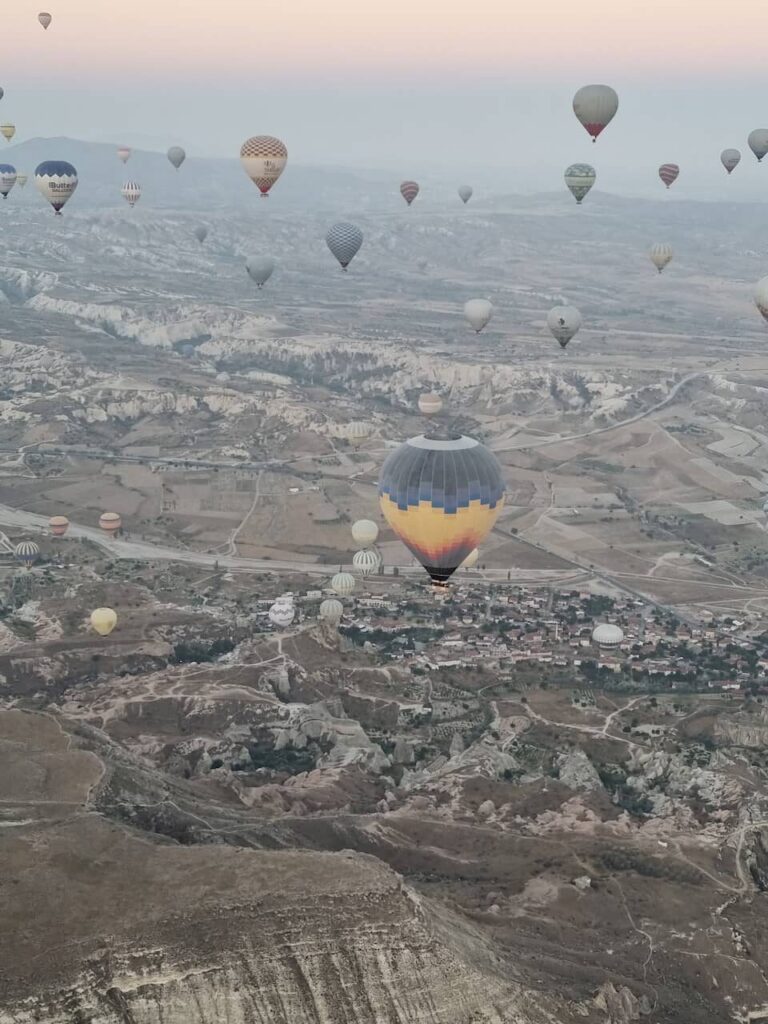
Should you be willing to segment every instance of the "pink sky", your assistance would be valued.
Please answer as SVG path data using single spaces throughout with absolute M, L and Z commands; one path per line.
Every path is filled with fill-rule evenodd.
M 27 0 L 16 0 L 4 8 L 0 44 L 2 84 L 43 73 L 45 67 L 91 78 L 115 80 L 117 75 L 201 77 L 208 85 L 215 74 L 261 77 L 265 71 L 298 75 L 322 73 L 326 77 L 382 75 L 399 71 L 470 75 L 542 76 L 576 72 L 598 82 L 611 72 L 625 75 L 657 69 L 676 78 L 704 70 L 716 77 L 760 71 L 764 66 L 764 0 L 732 0 L 727 4 L 706 0 L 493 0 L 326 0 L 195 0 L 185 3 L 162 0 L 133 0 L 127 5 L 108 4 L 101 0 L 50 0 L 53 23 L 46 34 L 36 21 L 37 8 Z

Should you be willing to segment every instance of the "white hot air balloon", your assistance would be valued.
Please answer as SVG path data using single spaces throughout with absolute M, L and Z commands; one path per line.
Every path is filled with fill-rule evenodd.
M 483 299 L 474 299 L 466 302 L 464 306 L 464 315 L 467 321 L 477 334 L 488 324 L 492 317 L 493 313 L 493 306 L 490 301 Z
M 167 152 L 167 158 L 177 171 L 184 162 L 186 158 L 185 150 L 179 146 L 171 146 Z
M 441 396 L 433 393 L 424 393 L 419 396 L 418 401 L 418 406 L 419 410 L 423 415 L 430 416 L 434 416 L 439 414 L 443 407 L 443 400 Z
M 729 176 L 740 162 L 741 158 L 741 154 L 739 150 L 734 148 L 729 148 L 722 151 L 720 159 Z
M 364 577 L 372 574 L 378 572 L 381 564 L 381 558 L 378 552 L 370 548 L 365 548 L 356 552 L 353 557 L 353 567 Z
M 0 163 L 0 195 L 6 198 L 16 183 L 18 178 L 17 170 L 11 164 Z
M 547 315 L 547 326 L 563 350 L 582 326 L 582 315 L 576 307 L 564 305 L 552 308 Z
M 574 197 L 578 205 L 581 205 L 582 201 L 591 189 L 596 181 L 596 173 L 593 167 L 587 164 L 579 163 L 570 165 L 564 173 L 564 180 L 567 187 Z
M 576 93 L 573 99 L 573 110 L 578 120 L 595 142 L 597 138 L 614 117 L 618 109 L 619 101 L 617 93 L 610 86 L 596 84 L 582 87 Z
M 277 627 L 282 629 L 286 628 L 293 622 L 295 615 L 295 610 L 292 598 L 279 598 L 270 608 L 268 613 L 270 621 Z
M 262 197 L 266 198 L 270 190 L 282 174 L 286 165 L 288 156 L 286 146 L 278 139 L 271 136 L 261 135 L 252 137 L 246 140 L 241 147 L 240 156 L 241 163 L 246 173 L 251 180 L 260 190 Z
M 354 445 L 360 444 L 371 435 L 372 431 L 371 425 L 364 421 L 355 420 L 349 423 L 346 427 L 345 433 L 350 442 Z
M 78 177 L 77 172 L 73 165 L 65 161 L 50 160 L 39 164 L 35 172 L 35 182 L 42 195 L 49 201 L 57 215 L 61 215 L 61 210 L 78 186 Z
M 362 546 L 367 547 L 375 543 L 379 535 L 379 527 L 374 521 L 367 519 L 361 519 L 352 524 L 351 531 L 353 540 L 358 544 Z
M 132 209 L 141 197 L 141 188 L 135 181 L 126 181 L 121 188 L 121 194 Z
M 252 256 L 247 259 L 246 264 L 247 273 L 256 284 L 260 290 L 271 276 L 274 270 L 274 262 L 272 258 L 267 256 Z
M 673 258 L 673 250 L 671 246 L 664 243 L 652 245 L 649 254 L 649 258 L 660 274 Z
M 117 148 L 117 154 L 120 160 L 125 164 L 131 156 L 131 149 L 128 147 L 122 146 Z
M 748 145 L 760 163 L 763 158 L 768 152 L 768 129 L 754 129 L 748 137 Z
M 330 585 L 331 589 L 340 596 L 348 596 L 354 591 L 355 585 L 355 579 L 353 575 L 347 572 L 340 572 L 333 576 Z
M 0 133 L 9 143 L 16 133 L 16 129 L 14 125 L 6 122 L 0 125 Z
M 755 303 L 759 311 L 765 320 L 768 321 L 768 275 L 759 281 L 756 286 L 754 298 Z
M 208 235 L 208 230 L 207 226 L 203 225 L 197 225 L 194 230 L 194 235 L 200 244 L 204 243 Z
M 320 606 L 319 613 L 320 619 L 335 627 L 339 625 L 343 616 L 344 609 L 342 603 L 338 600 L 334 598 L 323 600 Z
M 471 186 L 467 185 L 461 185 L 458 190 L 458 194 L 463 203 L 466 205 L 473 194 L 473 190 Z
M 364 236 L 359 227 L 347 222 L 338 222 L 329 229 L 326 235 L 326 243 L 330 251 L 340 264 L 343 271 L 347 270 L 349 264 L 362 246 Z

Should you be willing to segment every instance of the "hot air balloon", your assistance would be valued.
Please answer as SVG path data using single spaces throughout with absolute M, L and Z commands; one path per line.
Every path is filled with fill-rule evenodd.
M 282 174 L 287 162 L 287 150 L 284 144 L 278 139 L 271 136 L 257 136 L 247 139 L 241 147 L 240 154 L 241 163 L 245 171 L 254 184 L 258 187 L 263 197 L 267 196 L 270 190 Z
M 611 87 L 604 85 L 587 85 L 578 90 L 573 99 L 573 109 L 577 118 L 595 142 L 598 136 L 610 122 L 616 114 L 619 104 L 618 95 Z
M 471 569 L 476 565 L 479 559 L 479 549 L 475 547 L 462 562 L 460 566 L 461 569 Z
M 117 148 L 117 154 L 120 160 L 125 164 L 131 156 L 131 149 L 128 147 L 122 146 Z
M 504 502 L 504 485 L 499 464 L 491 452 L 476 440 L 466 436 L 439 437 L 422 435 L 408 440 L 388 456 L 379 476 L 379 493 L 381 509 L 390 526 L 426 570 L 435 585 L 443 585 L 473 549 L 480 546 L 493 527 Z
M 122 527 L 122 522 L 120 514 L 114 512 L 106 511 L 101 514 L 99 521 L 99 527 L 108 534 L 115 537 Z
M 364 421 L 351 421 L 347 426 L 345 432 L 347 437 L 353 445 L 357 445 L 361 443 L 370 436 L 372 432 L 372 428 L 370 424 Z
M 326 234 L 326 242 L 331 252 L 340 263 L 342 270 L 346 271 L 349 264 L 359 250 L 363 242 L 363 233 L 357 226 L 346 222 L 340 222 L 333 225 Z
M 355 587 L 355 580 L 354 576 L 347 572 L 340 572 L 333 576 L 330 585 L 331 589 L 337 594 L 341 596 L 347 596 L 351 594 Z
M 748 138 L 748 144 L 757 159 L 760 163 L 768 151 L 768 129 L 755 129 L 750 134 Z
M 200 244 L 204 243 L 208 235 L 208 228 L 204 225 L 198 225 L 194 230 L 194 235 Z
M 91 613 L 90 622 L 93 629 L 101 636 L 108 636 L 113 630 L 117 622 L 117 616 L 114 610 L 110 608 L 102 607 L 96 609 Z
M 741 154 L 739 150 L 734 148 L 723 149 L 720 157 L 721 161 L 729 176 L 739 163 L 741 159 Z
M 547 326 L 563 350 L 582 326 L 582 316 L 579 310 L 574 307 L 565 305 L 556 307 L 550 310 L 547 316 Z
M 167 157 L 170 163 L 178 170 L 185 160 L 186 156 L 185 150 L 179 146 L 171 146 L 167 152 Z
M 50 518 L 48 524 L 52 535 L 55 537 L 62 537 L 67 533 L 70 524 L 68 519 L 66 516 L 58 515 Z
M 129 181 L 124 183 L 121 189 L 121 194 L 132 209 L 141 196 L 141 188 L 135 181 Z
M 0 163 L 0 193 L 5 199 L 16 182 L 18 177 L 16 170 L 12 165 L 8 164 Z
M 439 395 L 432 393 L 424 393 L 418 397 L 418 407 L 420 412 L 427 416 L 434 416 L 440 413 L 443 407 L 443 400 Z
M 407 180 L 402 182 L 400 186 L 400 191 L 408 206 L 410 206 L 419 193 L 420 189 L 418 183 L 414 181 Z
M 0 87 L 0 99 L 2 99 L 4 95 L 4 91 L 2 87 Z
M 61 210 L 74 193 L 78 185 L 78 177 L 77 172 L 73 165 L 65 161 L 50 160 L 39 164 L 35 172 L 35 182 L 42 195 L 49 201 L 57 215 L 61 215 Z
M 15 126 L 9 123 L 4 123 L 0 125 L 0 133 L 6 139 L 9 143 L 15 134 L 16 130 Z
M 319 613 L 319 618 L 333 626 L 338 626 L 343 616 L 343 606 L 341 602 L 334 598 L 323 600 L 320 606 Z
M 26 185 L 28 178 L 26 174 L 21 173 L 17 175 L 17 183 L 19 187 L 23 189 Z
M 36 543 L 29 541 L 23 541 L 16 545 L 14 552 L 16 560 L 28 569 L 36 562 L 40 554 L 40 549 Z
M 477 334 L 488 324 L 492 317 L 493 313 L 493 306 L 490 301 L 483 299 L 474 299 L 466 302 L 464 306 L 464 317 Z
M 260 290 L 266 282 L 271 276 L 274 270 L 274 262 L 271 257 L 265 256 L 254 256 L 248 258 L 246 262 L 246 269 L 248 274 L 257 285 Z
M 660 274 L 673 258 L 673 251 L 671 246 L 667 244 L 655 244 L 650 248 L 649 256 L 652 262 Z
M 593 167 L 587 164 L 580 163 L 571 165 L 567 168 L 564 174 L 564 179 L 567 187 L 575 198 L 578 205 L 581 205 L 582 201 L 594 185 L 596 178 L 596 173 Z
M 768 320 L 768 276 L 763 278 L 757 283 L 755 293 L 754 300 L 760 313 L 767 322 Z
M 381 564 L 381 558 L 378 552 L 370 548 L 366 548 L 356 552 L 353 557 L 353 567 L 364 577 L 372 574 L 378 572 Z
M 42 12 L 38 14 L 38 21 L 46 31 L 47 30 L 52 21 L 52 17 L 50 13 L 46 12 Z
M 461 185 L 458 190 L 458 194 L 464 204 L 467 204 L 469 200 L 473 194 L 473 190 L 471 186 L 465 185 Z
M 268 614 L 270 621 L 279 628 L 286 628 L 293 622 L 295 615 L 295 610 L 292 599 L 280 598 L 270 607 Z
M 357 520 L 352 526 L 351 531 L 354 542 L 363 546 L 369 546 L 375 543 L 378 538 L 379 532 L 379 527 L 374 521 L 367 519 Z
M 665 163 L 660 166 L 658 173 L 660 178 L 668 190 L 672 184 L 673 184 L 679 175 L 680 169 L 678 165 L 671 163 Z

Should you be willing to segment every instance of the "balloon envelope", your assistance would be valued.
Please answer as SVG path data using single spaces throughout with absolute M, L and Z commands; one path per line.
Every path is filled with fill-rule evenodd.
M 246 269 L 248 274 L 260 289 L 271 276 L 274 270 L 274 262 L 271 257 L 265 256 L 254 256 L 248 258 L 246 262 Z
M 377 572 L 381 563 L 381 558 L 377 551 L 369 548 L 365 548 L 356 552 L 353 557 L 353 567 L 364 577 Z
M 739 150 L 734 148 L 723 149 L 720 159 L 722 163 L 729 175 L 739 163 L 741 159 L 741 154 Z
M 680 169 L 678 165 L 670 163 L 667 163 L 660 166 L 658 173 L 660 178 L 668 189 L 675 181 L 679 175 Z
M 673 258 L 673 251 L 671 246 L 667 244 L 654 244 L 651 248 L 649 255 L 651 261 L 657 269 L 660 274 Z
M 0 132 L 3 136 L 9 143 L 15 134 L 16 130 L 15 126 L 9 123 L 3 123 L 0 127 Z
M 47 30 L 52 21 L 52 17 L 50 13 L 46 12 L 42 12 L 38 14 L 38 20 L 42 27 Z
M 269 613 L 269 618 L 272 623 L 280 628 L 285 628 L 291 624 L 295 616 L 295 609 L 292 601 L 280 597 L 270 608 Z
M 202 244 L 207 237 L 208 233 L 208 228 L 204 225 L 198 225 L 194 230 L 194 234 L 197 240 Z
M 401 183 L 400 187 L 400 191 L 407 204 L 410 206 L 419 193 L 420 189 L 418 183 L 414 181 L 409 180 Z
M 343 615 L 343 606 L 341 602 L 334 598 L 330 598 L 323 601 L 320 606 L 319 615 L 321 619 L 335 626 L 339 624 Z
M 765 320 L 768 321 L 768 276 L 761 279 L 756 286 L 754 300 L 759 311 Z
M 326 234 L 326 243 L 329 249 L 341 265 L 342 269 L 346 271 L 349 264 L 359 250 L 363 242 L 363 233 L 357 226 L 347 222 L 340 222 L 333 225 Z
M 465 185 L 461 185 L 458 190 L 458 194 L 465 205 L 473 195 L 473 190 L 471 186 Z
M 129 181 L 124 183 L 121 189 L 121 194 L 126 200 L 131 208 L 137 203 L 141 196 L 141 187 L 135 182 Z
M 17 181 L 18 176 L 15 167 L 9 164 L 0 163 L 0 195 L 2 195 L 5 199 Z
M 576 200 L 577 204 L 580 205 L 583 199 L 592 188 L 596 180 L 596 173 L 594 169 L 591 165 L 579 163 L 575 164 L 569 166 L 564 173 L 565 184 Z
M 619 103 L 618 96 L 614 89 L 606 85 L 595 84 L 582 87 L 576 93 L 573 99 L 573 109 L 577 118 L 592 138 L 594 142 L 616 114 Z
M 353 539 L 356 543 L 362 546 L 369 546 L 375 543 L 378 538 L 379 532 L 379 527 L 374 521 L 367 519 L 362 519 L 355 522 L 352 526 L 351 531 Z
M 346 596 L 352 593 L 355 587 L 355 580 L 354 576 L 346 572 L 342 572 L 337 574 L 332 578 L 330 586 L 332 590 L 341 596 Z
M 68 530 L 70 524 L 68 518 L 65 516 L 57 515 L 59 516 L 54 516 L 49 519 L 49 528 L 53 536 L 58 537 L 64 536 Z
M 78 185 L 78 177 L 77 172 L 73 165 L 65 161 L 50 160 L 39 164 L 35 172 L 35 182 L 40 192 L 51 204 L 56 214 L 60 214 L 62 208 L 73 194 Z
M 750 134 L 748 138 L 748 144 L 757 159 L 760 163 L 768 151 L 768 129 L 755 129 Z
M 115 627 L 117 620 L 117 615 L 113 609 L 103 607 L 95 609 L 91 614 L 90 619 L 92 628 L 101 636 L 106 636 L 110 634 Z
M 577 308 L 565 305 L 556 307 L 550 310 L 547 316 L 547 324 L 551 332 L 560 345 L 564 349 L 580 328 L 582 324 L 582 315 Z
M 264 197 L 268 195 L 271 188 L 282 174 L 287 162 L 287 150 L 284 144 L 277 138 L 270 136 L 263 135 L 249 138 L 241 145 L 240 156 L 241 164 L 252 182 L 257 186 Z
M 418 397 L 418 407 L 420 412 L 427 416 L 433 416 L 439 414 L 443 407 L 443 400 L 441 396 L 433 393 L 424 393 Z
M 387 457 L 379 477 L 379 494 L 381 510 L 391 527 L 437 584 L 445 583 L 466 557 L 489 535 L 503 505 L 505 489 L 498 461 L 489 450 L 471 437 L 456 435 L 445 439 L 422 434 L 407 441 Z
M 185 160 L 186 156 L 185 150 L 179 146 L 171 146 L 167 152 L 167 157 L 171 164 L 178 170 Z
M 117 152 L 118 157 L 123 163 L 127 162 L 131 155 L 131 149 L 128 147 L 118 147 Z
M 120 514 L 107 511 L 101 514 L 99 521 L 99 527 L 104 531 L 111 534 L 116 534 L 122 526 L 122 522 Z
M 464 315 L 467 321 L 478 334 L 488 324 L 493 314 L 493 306 L 490 301 L 483 299 L 474 299 L 466 302 L 464 306 Z
M 38 545 L 31 541 L 23 541 L 16 545 L 14 552 L 17 561 L 29 568 L 38 559 L 40 552 Z

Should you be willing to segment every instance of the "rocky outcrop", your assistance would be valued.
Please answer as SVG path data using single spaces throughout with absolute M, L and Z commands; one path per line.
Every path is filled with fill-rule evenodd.
M 559 772 L 559 781 L 571 789 L 583 791 L 596 791 L 603 788 L 598 772 L 584 751 L 577 749 L 560 754 L 557 758 L 556 762 Z

